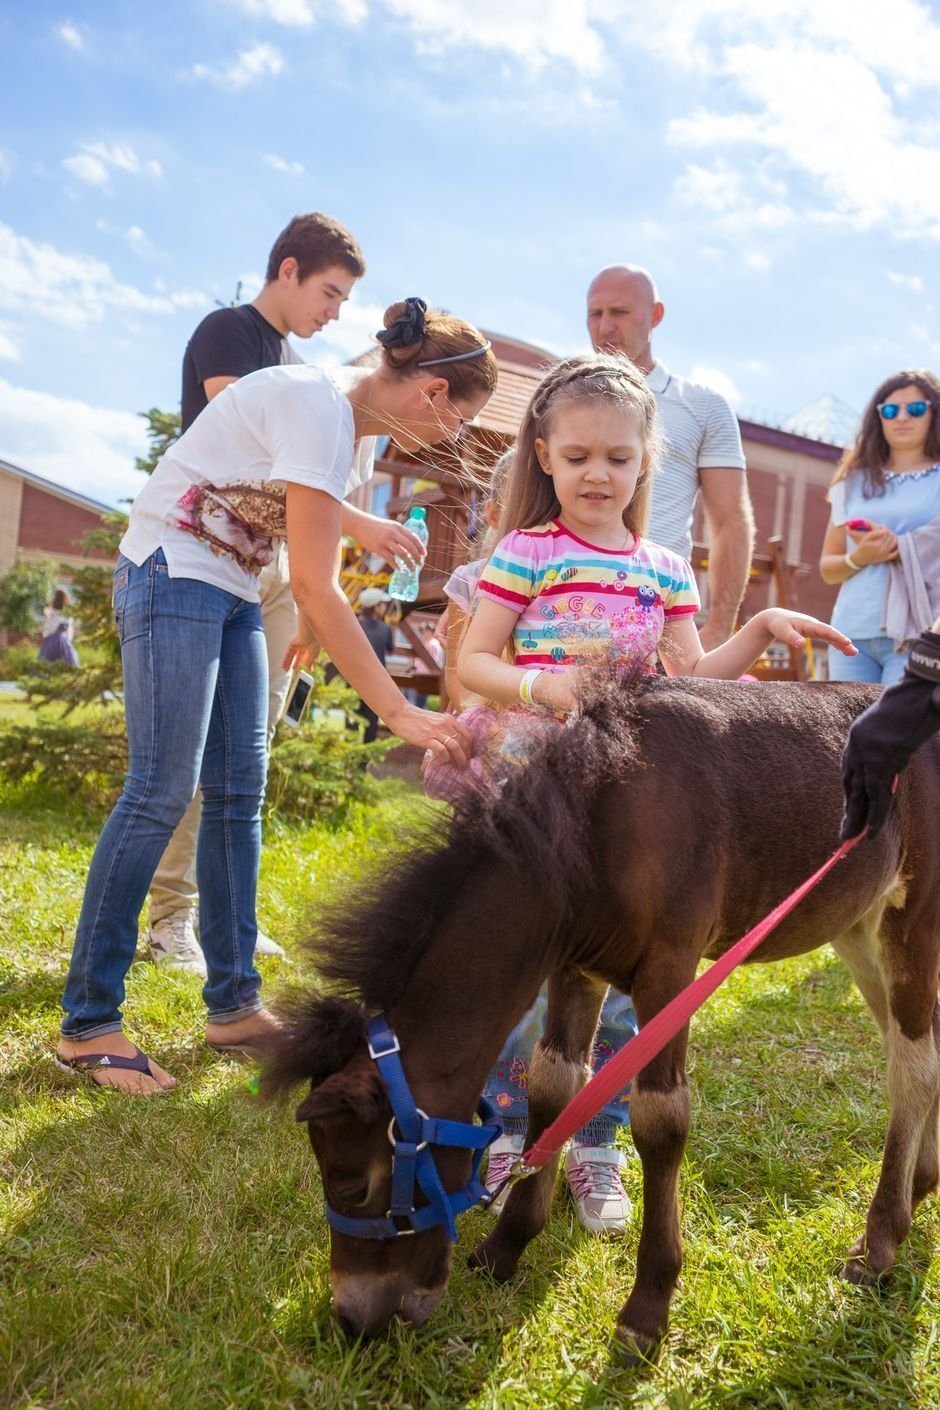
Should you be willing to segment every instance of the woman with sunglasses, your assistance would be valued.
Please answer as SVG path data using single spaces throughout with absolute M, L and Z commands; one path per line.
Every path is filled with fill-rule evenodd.
M 892 563 L 899 562 L 898 536 L 910 535 L 935 521 L 940 534 L 940 382 L 931 372 L 904 370 L 884 380 L 868 404 L 854 445 L 845 452 L 829 492 L 831 512 L 819 566 L 824 581 L 841 585 L 831 622 L 852 639 L 860 654 L 851 658 L 830 650 L 829 678 L 893 685 L 902 678 L 911 639 L 930 624 L 932 613 L 916 624 L 906 640 L 897 640 L 888 629 L 886 605 Z M 923 583 L 928 597 L 940 590 L 940 583 Z

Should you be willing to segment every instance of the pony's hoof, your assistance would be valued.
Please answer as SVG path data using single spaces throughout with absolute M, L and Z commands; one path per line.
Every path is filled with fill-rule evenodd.
M 855 1286 L 880 1290 L 886 1287 L 889 1280 L 890 1274 L 888 1270 L 878 1273 L 869 1266 L 863 1255 L 849 1255 L 840 1271 L 840 1275 L 843 1280 Z
M 514 1275 L 519 1261 L 506 1256 L 490 1246 L 490 1239 L 482 1241 L 467 1257 L 467 1268 L 484 1273 L 498 1283 L 508 1282 Z
M 623 1324 L 617 1324 L 611 1349 L 613 1359 L 621 1366 L 628 1367 L 653 1364 L 657 1360 L 662 1346 L 662 1336 L 652 1336 Z
M 856 1286 L 868 1288 L 882 1288 L 886 1286 L 890 1275 L 890 1270 L 886 1269 L 879 1272 L 871 1267 L 865 1242 L 860 1241 L 850 1249 L 840 1271 L 840 1275 L 843 1280 Z

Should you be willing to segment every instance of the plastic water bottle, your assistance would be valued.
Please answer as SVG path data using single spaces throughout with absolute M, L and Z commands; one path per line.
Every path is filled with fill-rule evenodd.
M 396 558 L 396 568 L 391 577 L 388 587 L 389 595 L 401 601 L 415 601 L 418 597 L 420 566 L 409 567 L 402 559 Z M 428 542 L 428 531 L 426 521 L 426 509 L 422 506 L 414 506 L 410 511 L 405 527 L 421 540 L 426 549 Z

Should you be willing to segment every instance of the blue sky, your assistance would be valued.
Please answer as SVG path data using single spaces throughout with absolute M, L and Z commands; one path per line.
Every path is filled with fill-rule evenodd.
M 741 410 L 785 416 L 828 391 L 860 409 L 879 379 L 900 366 L 940 366 L 936 313 L 940 244 L 940 8 L 907 0 L 669 0 L 367 0 L 162 0 L 159 6 L 109 0 L 64 5 L 38 0 L 0 12 L 4 78 L 0 124 L 0 456 L 110 502 L 137 487 L 132 457 L 143 448 L 141 408 L 178 405 L 180 356 L 193 326 L 242 279 L 246 298 L 257 290 L 273 237 L 298 210 L 328 210 L 358 234 L 370 268 L 337 330 L 300 347 L 310 360 L 339 360 L 364 348 L 385 304 L 412 292 L 487 327 L 564 352 L 585 349 L 584 294 L 594 272 L 610 262 L 645 263 L 657 278 L 667 311 L 654 348 L 667 365 L 727 390 Z

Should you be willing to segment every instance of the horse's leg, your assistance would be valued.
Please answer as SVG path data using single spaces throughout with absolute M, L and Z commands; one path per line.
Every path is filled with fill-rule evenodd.
M 911 918 L 889 909 L 881 925 L 881 954 L 888 1013 L 885 1037 L 889 1118 L 880 1177 L 867 1217 L 865 1234 L 852 1246 L 842 1272 L 848 1281 L 870 1286 L 887 1274 L 894 1262 L 897 1249 L 910 1230 L 915 1203 L 936 1186 L 938 1176 L 937 1119 L 940 1090 L 940 1014 L 937 997 L 935 960 L 931 965 L 930 947 L 917 942 Z M 858 959 L 851 954 L 851 947 L 840 944 L 839 951 L 854 973 Z
M 607 986 L 579 972 L 568 970 L 550 976 L 548 988 L 548 1009 L 545 1032 L 535 1048 L 529 1075 L 527 1147 L 536 1139 L 580 1089 L 590 1074 L 589 1058 Z M 483 1268 L 500 1282 L 513 1276 L 526 1246 L 543 1228 L 549 1216 L 558 1165 L 558 1155 L 542 1169 L 513 1187 L 494 1230 L 481 1242 L 469 1257 L 469 1266 Z
M 643 1165 L 643 1215 L 634 1287 L 618 1316 L 615 1336 L 619 1351 L 628 1360 L 647 1359 L 654 1355 L 666 1330 L 670 1304 L 682 1263 L 678 1199 L 678 1176 L 689 1127 L 689 1098 L 685 1067 L 688 1030 L 687 1026 L 639 1073 L 633 1084 L 630 1109 L 633 1140 Z M 650 966 L 634 975 L 632 995 L 641 1028 L 694 976 L 694 970 L 688 975 L 670 974 L 661 954 L 658 967 Z

